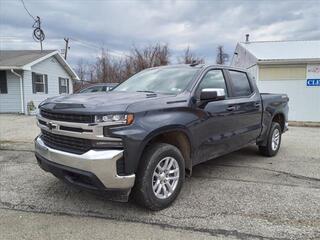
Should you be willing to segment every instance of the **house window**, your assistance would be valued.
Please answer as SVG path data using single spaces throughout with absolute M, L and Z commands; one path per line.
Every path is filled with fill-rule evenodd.
M 44 74 L 32 73 L 33 92 L 34 93 L 48 93 L 48 83 L 47 79 L 48 79 L 46 74 Z
M 8 93 L 7 84 L 7 80 L 6 71 L 0 71 L 0 94 L 6 94 Z
M 62 94 L 68 94 L 69 92 L 69 79 L 65 78 L 61 78 L 60 76 L 59 81 L 59 93 Z

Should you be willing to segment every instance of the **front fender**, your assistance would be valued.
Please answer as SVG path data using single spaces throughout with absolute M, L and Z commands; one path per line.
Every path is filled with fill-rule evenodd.
M 139 164 L 140 160 L 147 145 L 151 140 L 161 134 L 166 133 L 172 131 L 180 131 L 184 133 L 187 137 L 190 143 L 191 148 L 191 152 L 193 151 L 192 146 L 194 146 L 193 142 L 193 138 L 191 133 L 188 127 L 191 123 L 197 119 L 197 116 L 187 109 L 176 109 L 175 111 L 167 110 L 169 111 L 164 110 L 153 112 L 135 114 L 135 120 L 133 125 L 128 127 L 123 127 L 117 128 L 112 130 L 112 135 L 123 139 L 124 148 L 125 168 L 125 172 L 128 174 L 135 173 Z

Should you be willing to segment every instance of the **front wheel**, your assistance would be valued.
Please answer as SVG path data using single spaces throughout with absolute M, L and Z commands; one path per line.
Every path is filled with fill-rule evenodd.
M 182 187 L 185 175 L 185 164 L 181 153 L 178 148 L 172 145 L 164 143 L 156 143 L 148 148 L 143 156 L 140 163 L 135 186 L 133 190 L 134 197 L 137 203 L 152 210 L 160 210 L 170 205 L 177 197 Z
M 272 123 L 269 134 L 268 133 L 267 145 L 265 146 L 259 146 L 260 153 L 265 156 L 269 156 L 270 157 L 275 156 L 278 152 L 280 147 L 281 141 L 281 137 L 282 131 L 280 126 L 279 123 L 275 122 L 272 122 Z

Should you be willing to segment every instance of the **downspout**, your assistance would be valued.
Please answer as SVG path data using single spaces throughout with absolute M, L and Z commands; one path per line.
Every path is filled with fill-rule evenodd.
M 14 71 L 14 69 L 11 69 L 11 73 L 18 77 L 20 80 L 20 92 L 21 108 L 21 113 L 25 113 L 24 108 L 24 97 L 23 84 L 23 80 L 21 75 Z

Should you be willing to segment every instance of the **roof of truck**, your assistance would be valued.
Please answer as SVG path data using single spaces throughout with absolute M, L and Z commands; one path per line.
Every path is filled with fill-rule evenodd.
M 154 68 L 188 68 L 199 68 L 197 69 L 206 68 L 218 68 L 229 69 L 233 70 L 246 71 L 246 69 L 235 67 L 227 65 L 209 64 L 198 64 L 194 65 L 190 64 L 174 64 L 172 65 L 167 65 L 155 67 Z

